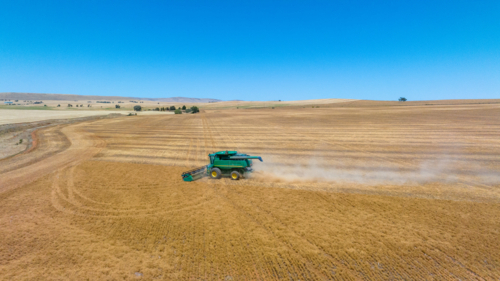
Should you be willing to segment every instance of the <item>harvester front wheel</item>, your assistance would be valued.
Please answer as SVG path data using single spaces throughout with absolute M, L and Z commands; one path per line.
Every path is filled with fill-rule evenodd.
M 210 177 L 213 179 L 220 179 L 221 177 L 221 170 L 217 168 L 212 168 L 214 169 L 211 169 L 210 173 Z
M 232 171 L 231 174 L 232 181 L 233 180 L 239 180 L 241 178 L 241 174 L 240 173 L 236 171 Z

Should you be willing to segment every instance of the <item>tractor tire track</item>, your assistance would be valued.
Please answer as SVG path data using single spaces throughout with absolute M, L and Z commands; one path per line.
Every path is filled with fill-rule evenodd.
M 84 124 L 77 124 L 75 125 L 69 125 L 61 127 L 52 127 L 39 132 L 41 144 L 44 142 L 51 142 L 51 139 L 45 139 L 43 134 L 52 134 L 64 139 L 68 140 L 58 144 L 59 149 L 54 152 L 52 147 L 48 146 L 47 150 L 51 151 L 48 155 L 44 155 L 42 159 L 34 162 L 28 161 L 26 165 L 10 171 L 0 174 L 0 192 L 4 192 L 16 188 L 33 181 L 53 171 L 69 165 L 75 165 L 91 158 L 102 150 L 106 146 L 105 142 L 100 139 L 96 136 L 87 132 L 82 128 Z M 34 149 L 32 153 L 36 151 L 40 151 L 42 148 Z
M 195 200 L 189 200 L 190 205 L 185 207 L 179 206 L 169 206 L 171 210 L 165 209 L 165 206 L 160 206 L 155 208 L 135 209 L 114 209 L 108 208 L 106 209 L 89 207 L 76 200 L 76 197 L 70 197 L 68 191 L 69 188 L 63 191 L 59 182 L 64 179 L 66 183 L 64 186 L 68 186 L 68 182 L 72 182 L 71 170 L 75 167 L 70 167 L 69 170 L 67 168 L 59 169 L 52 178 L 52 195 L 51 200 L 53 207 L 62 212 L 73 215 L 87 217 L 101 217 L 112 218 L 135 217 L 142 217 L 159 214 L 170 214 L 198 208 L 201 206 L 209 203 L 215 199 L 214 197 L 209 198 L 201 197 Z M 92 200 L 94 204 L 109 205 L 108 203 L 98 202 Z

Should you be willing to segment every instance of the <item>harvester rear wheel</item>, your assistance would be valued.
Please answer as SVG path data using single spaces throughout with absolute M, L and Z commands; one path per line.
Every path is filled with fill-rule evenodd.
M 217 168 L 212 168 L 214 169 L 211 169 L 210 173 L 210 177 L 213 179 L 220 179 L 221 177 L 221 170 Z
M 239 180 L 241 178 L 241 174 L 240 173 L 236 171 L 232 171 L 231 174 L 232 181 L 233 180 Z

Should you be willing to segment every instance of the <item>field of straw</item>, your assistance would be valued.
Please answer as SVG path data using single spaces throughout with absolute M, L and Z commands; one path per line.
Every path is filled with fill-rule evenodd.
M 126 115 L 130 113 L 137 113 L 130 109 L 129 111 L 121 110 L 123 111 L 109 110 L 39 110 L 31 110 L 27 107 L 20 109 L 4 109 L 9 107 L 0 108 L 0 125 L 18 123 L 34 122 L 38 121 L 71 118 L 98 116 L 105 116 L 111 114 L 121 114 Z M 147 111 L 145 112 L 140 112 L 139 115 L 154 115 L 161 114 L 163 115 L 170 114 L 170 112 Z
M 399 279 L 410 280 L 435 279 L 498 280 L 500 273 L 500 100 L 407 102 L 344 101 L 339 103 L 252 109 L 221 108 L 205 109 L 200 114 L 129 116 L 52 126 L 36 130 L 36 146 L 29 151 L 0 161 L 0 279 L 40 280 L 61 279 L 86 280 L 172 279 L 191 280 L 376 280 Z M 191 183 L 181 181 L 181 172 L 209 163 L 207 154 L 222 150 L 234 150 L 263 157 L 264 163 L 254 163 L 255 174 L 239 181 L 202 179 Z

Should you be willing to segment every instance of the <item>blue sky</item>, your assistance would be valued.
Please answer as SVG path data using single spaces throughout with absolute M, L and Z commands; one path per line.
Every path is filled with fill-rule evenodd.
M 0 92 L 24 92 L 147 97 L 207 97 L 225 100 L 292 100 L 328 98 L 395 100 L 401 96 L 413 100 L 480 98 L 500 98 L 500 1 L 245 1 L 46 1 L 0 0 Z

